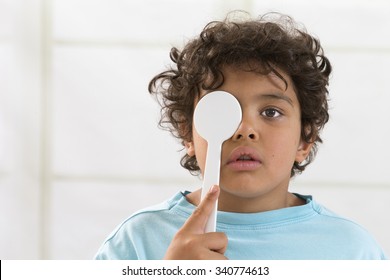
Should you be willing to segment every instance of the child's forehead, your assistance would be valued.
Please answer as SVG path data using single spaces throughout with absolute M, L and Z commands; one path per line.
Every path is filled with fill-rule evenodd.
M 206 78 L 203 84 L 200 88 L 199 97 L 201 97 L 206 94 L 224 87 L 228 84 L 235 84 L 239 85 L 248 81 L 249 80 L 260 80 L 258 79 L 266 80 L 274 86 L 284 91 L 290 86 L 294 89 L 293 82 L 291 78 L 286 72 L 282 70 L 277 67 L 272 67 L 272 69 L 266 70 L 262 68 L 256 67 L 244 67 L 241 65 L 225 65 L 219 70 L 222 77 L 222 81 L 217 88 L 210 88 L 203 86 L 209 84 L 213 84 L 214 76 L 210 75 Z
M 300 102 L 295 88 L 289 75 L 279 69 L 275 69 L 276 72 L 272 71 L 268 73 L 260 73 L 257 71 L 248 71 L 238 67 L 229 67 L 220 72 L 224 75 L 223 83 L 218 87 L 214 89 L 202 89 L 199 94 L 195 99 L 195 104 L 204 96 L 211 92 L 218 90 L 226 91 L 234 95 L 238 100 L 244 104 L 257 104 L 267 102 L 271 100 L 285 101 L 295 110 L 300 108 Z

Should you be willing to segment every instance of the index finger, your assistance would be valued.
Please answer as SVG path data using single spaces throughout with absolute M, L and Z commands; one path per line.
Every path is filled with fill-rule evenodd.
M 183 230 L 187 231 L 191 231 L 192 233 L 199 234 L 203 234 L 205 229 L 206 224 L 212 211 L 214 208 L 218 198 L 220 191 L 219 185 L 212 186 L 207 194 L 194 211 L 183 226 Z

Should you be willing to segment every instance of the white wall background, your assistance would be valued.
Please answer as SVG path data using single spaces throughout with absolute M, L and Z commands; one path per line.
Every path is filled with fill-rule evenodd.
M 330 89 L 331 97 L 331 120 L 323 134 L 324 142 L 316 160 L 303 175 L 293 181 L 291 190 L 311 195 L 331 209 L 355 220 L 368 229 L 385 249 L 390 253 L 390 147 L 390 79 L 390 2 L 385 0 L 312 1 L 244 0 L 0 0 L 0 259 L 90 259 L 110 231 L 133 211 L 168 198 L 178 190 L 195 189 L 199 182 L 179 166 L 180 146 L 168 133 L 157 129 L 158 107 L 147 92 L 148 81 L 169 63 L 168 53 L 172 45 L 179 46 L 187 39 L 198 33 L 207 21 L 221 18 L 230 10 L 243 9 L 256 16 L 274 10 L 289 14 L 319 37 L 334 66 Z

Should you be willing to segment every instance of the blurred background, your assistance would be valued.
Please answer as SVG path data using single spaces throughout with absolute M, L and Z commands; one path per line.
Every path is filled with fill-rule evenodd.
M 272 11 L 286 13 L 305 25 L 309 32 L 320 38 L 324 48 L 334 67 L 330 88 L 330 121 L 323 133 L 324 142 L 315 161 L 303 174 L 292 181 L 291 191 L 312 195 L 320 202 L 336 212 L 356 221 L 368 229 L 386 251 L 390 254 L 390 124 L 390 74 L 390 2 L 386 0 L 346 0 L 342 1 L 300 0 L 87 0 L 0 0 L 0 259 L 91 259 L 107 235 L 124 219 L 136 210 L 165 200 L 180 190 L 195 190 L 201 182 L 179 166 L 181 146 L 170 134 L 157 128 L 159 108 L 147 91 L 148 81 L 169 64 L 169 51 L 172 46 L 180 47 L 187 40 L 200 32 L 204 25 L 211 20 L 223 19 L 227 12 L 238 9 L 244 10 L 255 16 Z

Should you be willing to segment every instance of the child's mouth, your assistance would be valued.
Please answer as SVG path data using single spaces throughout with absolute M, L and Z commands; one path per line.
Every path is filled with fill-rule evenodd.
M 231 168 L 236 171 L 249 171 L 257 169 L 261 164 L 261 161 L 257 151 L 251 147 L 247 147 L 243 146 L 245 147 L 239 147 L 234 150 L 231 154 L 227 163 L 227 165 Z

